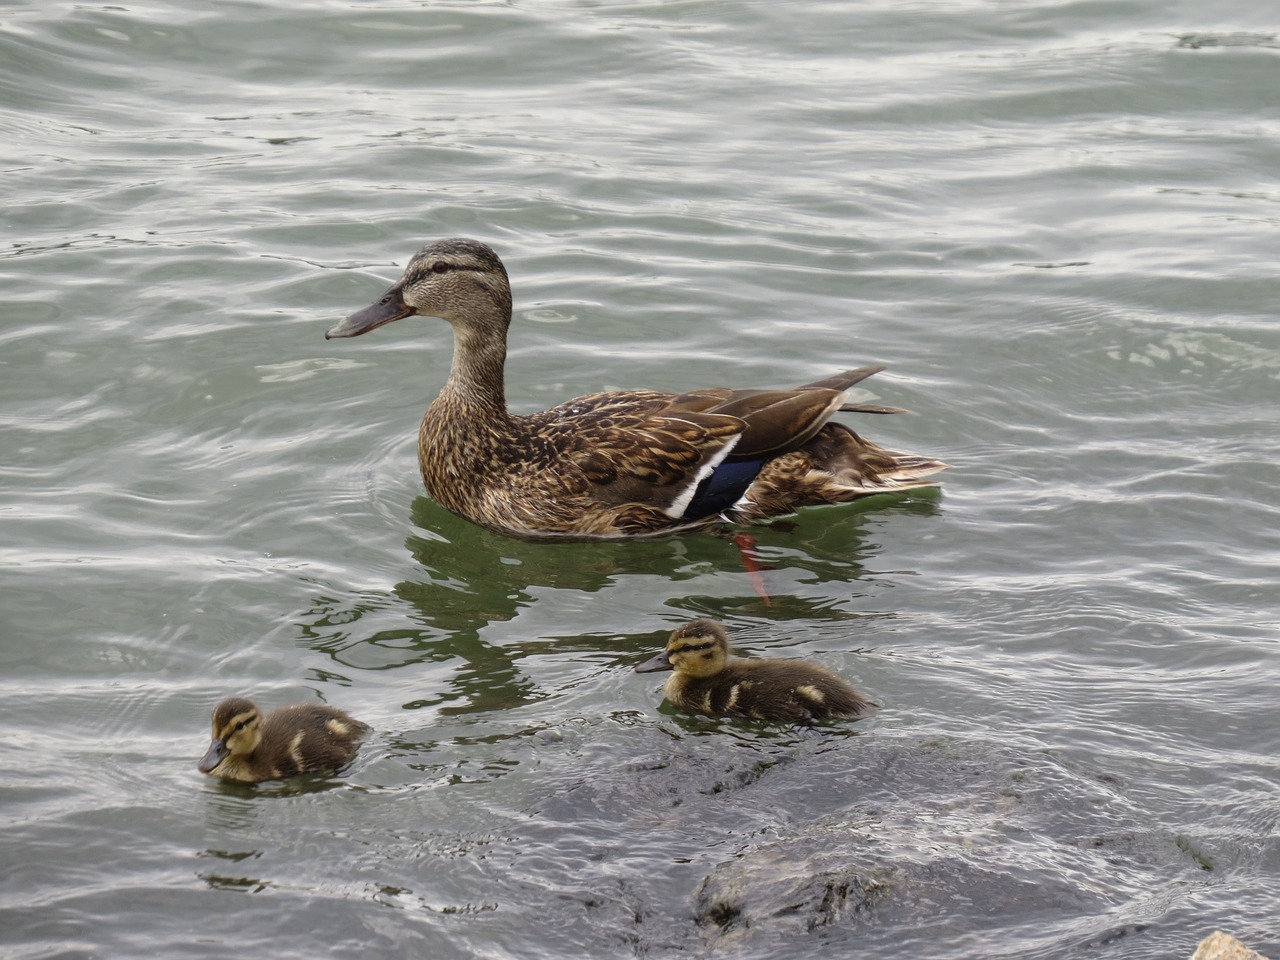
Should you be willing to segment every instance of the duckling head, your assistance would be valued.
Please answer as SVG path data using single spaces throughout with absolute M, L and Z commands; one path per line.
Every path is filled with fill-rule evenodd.
M 201 773 L 212 774 L 228 757 L 243 756 L 253 753 L 261 741 L 261 713 L 255 702 L 243 697 L 231 697 L 219 702 L 212 715 L 212 742 L 208 751 L 197 766 Z
M 416 314 L 444 319 L 461 331 L 477 328 L 486 329 L 496 324 L 504 333 L 511 316 L 511 295 L 508 277 L 500 258 L 487 244 L 465 238 L 449 238 L 427 244 L 411 258 L 402 277 L 374 304 L 353 314 L 329 329 L 325 339 L 355 337 L 388 323 Z
M 726 631 L 718 622 L 703 618 L 694 620 L 680 627 L 671 634 L 664 651 L 653 658 L 635 667 L 635 671 L 640 673 L 673 670 L 678 673 L 696 677 L 712 676 L 723 670 L 731 650 Z

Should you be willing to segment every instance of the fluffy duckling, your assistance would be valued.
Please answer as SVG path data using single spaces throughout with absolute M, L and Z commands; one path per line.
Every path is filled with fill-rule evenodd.
M 419 434 L 419 463 L 426 491 L 441 506 L 473 522 L 506 535 L 528 539 L 620 539 L 660 535 L 706 527 L 725 519 L 742 524 L 784 515 L 805 506 L 844 503 L 866 496 L 936 486 L 930 476 L 947 466 L 934 458 L 887 451 L 832 418 L 839 412 L 894 414 L 897 408 L 848 402 L 847 391 L 883 366 L 852 369 L 791 389 L 699 387 L 676 393 L 648 390 L 626 390 L 582 396 L 527 416 L 511 414 L 506 404 L 503 379 L 513 302 L 508 276 L 499 256 L 485 244 L 463 237 L 429 243 L 410 259 L 404 274 L 378 301 L 328 329 L 325 338 L 351 338 L 415 314 L 441 318 L 452 325 L 455 347 L 449 378 L 423 418 Z
M 740 716 L 758 719 L 801 722 L 825 718 L 854 718 L 868 714 L 875 705 L 825 668 L 805 661 L 733 657 L 725 628 L 709 619 L 697 619 L 673 631 L 663 652 L 634 668 L 639 673 L 675 670 L 664 686 L 665 697 L 676 705 L 691 712 L 714 716 Z
M 198 765 L 199 772 L 241 782 L 257 782 L 291 777 L 310 772 L 335 769 L 352 760 L 362 739 L 370 728 L 339 709 L 317 703 L 302 703 L 276 709 L 264 715 L 252 700 L 242 697 L 230 697 L 220 702 L 212 713 L 212 745 Z

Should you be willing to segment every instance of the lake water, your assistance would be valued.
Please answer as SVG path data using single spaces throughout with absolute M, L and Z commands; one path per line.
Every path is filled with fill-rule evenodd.
M 1280 955 L 1278 511 L 1280 179 L 1280 19 L 1258 2 L 837 2 L 793 0 L 76 4 L 17 0 L 0 17 L 2 216 L 0 643 L 2 673 L 0 936 L 5 957 L 560 957 L 1173 958 L 1222 927 L 1264 953 Z M 942 492 L 804 512 L 793 525 L 758 530 L 771 606 L 755 595 L 732 542 L 701 534 L 633 544 L 525 544 L 501 538 L 450 516 L 423 495 L 414 458 L 417 421 L 449 369 L 448 327 L 413 318 L 357 340 L 325 342 L 325 328 L 379 295 L 421 243 L 453 234 L 486 240 L 507 261 L 516 297 L 507 397 L 520 412 L 610 387 L 789 386 L 865 363 L 888 364 L 858 396 L 915 412 L 855 424 L 879 443 L 948 460 Z M 746 653 L 820 660 L 882 705 L 874 719 L 811 730 L 684 717 L 661 705 L 660 679 L 630 670 L 691 616 L 721 619 Z M 244 788 L 199 776 L 213 703 L 234 692 L 274 705 L 316 698 L 350 710 L 377 730 L 344 774 Z

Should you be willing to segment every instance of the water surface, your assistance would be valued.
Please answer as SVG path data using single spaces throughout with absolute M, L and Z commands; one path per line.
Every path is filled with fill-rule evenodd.
M 10 5 L 0 27 L 0 151 L 4 180 L 0 544 L 4 818 L 0 926 L 13 957 L 264 956 L 507 957 L 733 955 L 784 959 L 840 949 L 864 957 L 1175 958 L 1221 927 L 1268 955 L 1280 953 L 1276 778 L 1276 435 L 1280 338 L 1273 319 L 1280 243 L 1280 114 L 1274 104 L 1280 26 L 1255 4 L 685 2 Z M 731 542 L 701 535 L 634 544 L 524 545 L 449 516 L 422 494 L 413 457 L 416 421 L 448 371 L 448 328 L 415 318 L 354 341 L 324 342 L 325 327 L 379 295 L 420 243 L 449 234 L 479 237 L 504 256 L 516 290 L 507 396 L 521 412 L 611 387 L 785 386 L 865 363 L 887 363 L 863 396 L 915 412 L 859 425 L 878 442 L 952 461 L 943 492 L 805 512 L 793 525 L 758 532 L 772 606 L 754 594 Z M 883 705 L 873 720 L 810 731 L 683 717 L 661 705 L 657 681 L 630 672 L 678 622 L 701 614 L 725 621 L 746 653 L 820 659 Z M 216 699 L 242 691 L 269 705 L 318 698 L 353 711 L 378 731 L 345 774 L 249 788 L 212 783 L 195 771 Z

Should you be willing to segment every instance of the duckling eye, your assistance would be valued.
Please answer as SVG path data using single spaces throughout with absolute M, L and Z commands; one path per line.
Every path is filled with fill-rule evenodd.
M 432 273 L 441 274 L 448 272 L 451 268 L 449 263 L 442 261 L 437 261 L 432 264 L 431 269 Z
M 242 720 L 236 725 L 235 729 L 237 732 L 243 729 L 247 724 L 249 720 Z

